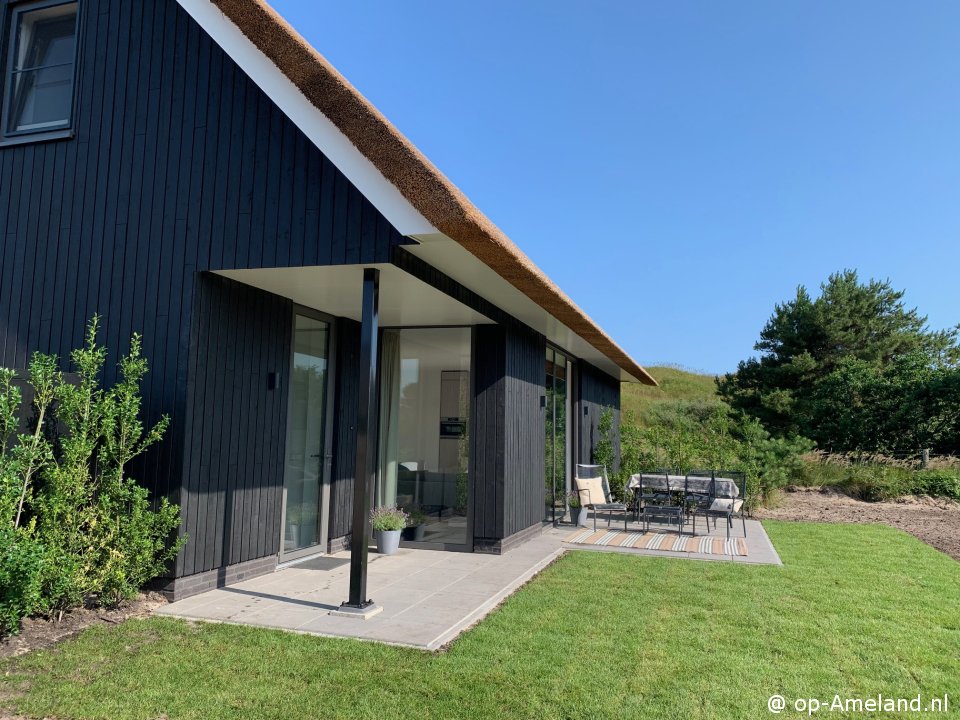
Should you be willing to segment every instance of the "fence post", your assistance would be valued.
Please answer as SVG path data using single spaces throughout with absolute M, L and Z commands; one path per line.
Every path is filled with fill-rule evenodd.
M 925 469 L 928 467 L 930 458 L 930 449 L 922 449 L 921 452 L 921 463 L 920 465 L 921 469 Z

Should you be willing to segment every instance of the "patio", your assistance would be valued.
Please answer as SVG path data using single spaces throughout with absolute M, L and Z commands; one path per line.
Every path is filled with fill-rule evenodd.
M 192 620 L 219 622 L 283 629 L 307 634 L 356 638 L 436 651 L 480 620 L 568 549 L 757 564 L 782 564 L 761 523 L 748 520 L 747 555 L 741 556 L 565 543 L 575 529 L 571 524 L 552 528 L 502 556 L 417 549 L 402 549 L 390 557 L 370 553 L 369 574 L 369 594 L 384 610 L 367 620 L 329 615 L 347 597 L 349 582 L 349 552 L 343 552 L 300 562 L 264 576 L 197 595 L 160 608 L 155 613 Z M 704 537 L 724 537 L 724 527 L 719 526 Z M 665 527 L 659 529 L 665 536 L 676 537 L 676 532 Z
M 601 512 L 596 535 L 612 535 L 616 533 L 619 537 L 600 538 L 595 544 L 582 544 L 570 542 L 570 537 L 576 534 L 576 529 L 569 524 L 550 529 L 547 534 L 555 538 L 564 548 L 597 552 L 615 552 L 639 555 L 696 560 L 733 562 L 766 565 L 782 565 L 782 561 L 759 520 L 746 520 L 747 535 L 745 539 L 745 554 L 735 554 L 725 551 L 726 530 L 721 520 L 715 526 L 711 524 L 708 532 L 700 522 L 695 538 L 689 534 L 691 526 L 688 522 L 682 536 L 678 535 L 676 525 L 654 525 L 652 534 L 662 536 L 658 549 L 638 547 L 624 547 L 616 544 L 621 537 L 641 535 L 641 527 L 633 520 L 628 525 L 629 533 L 623 533 L 623 520 L 615 515 L 608 530 L 605 516 Z M 675 551 L 671 549 L 677 539 L 686 539 L 691 547 L 696 548 L 699 542 L 706 538 L 719 540 L 715 552 Z M 743 539 L 739 521 L 736 521 L 733 534 L 734 540 Z M 587 528 L 580 528 L 580 535 L 593 534 L 593 514 Z
M 542 534 L 502 556 L 403 548 L 390 557 L 371 552 L 368 573 L 369 595 L 384 611 L 366 620 L 329 615 L 347 598 L 349 585 L 349 552 L 314 558 L 244 582 L 197 595 L 160 608 L 155 613 L 187 619 L 277 628 L 315 635 L 359 638 L 431 650 L 442 647 L 481 619 L 564 552 L 560 542 L 550 534 Z

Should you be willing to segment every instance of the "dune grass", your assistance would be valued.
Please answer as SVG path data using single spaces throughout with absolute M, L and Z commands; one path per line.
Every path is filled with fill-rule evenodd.
M 795 697 L 948 695 L 960 706 L 960 564 L 903 533 L 886 527 L 771 523 L 765 524 L 786 565 L 782 567 L 573 552 L 561 559 L 445 652 L 437 654 L 356 641 L 328 639 L 230 625 L 200 624 L 157 618 L 92 629 L 58 648 L 0 664 L 0 691 L 19 712 L 34 717 L 191 720 L 297 718 L 768 718 L 767 698 L 774 693 Z
M 642 423 L 647 416 L 649 408 L 659 403 L 679 400 L 686 401 L 716 400 L 716 384 L 714 376 L 667 366 L 646 368 L 659 383 L 659 387 L 654 387 L 630 383 L 621 384 L 621 402 L 623 411 L 630 414 Z

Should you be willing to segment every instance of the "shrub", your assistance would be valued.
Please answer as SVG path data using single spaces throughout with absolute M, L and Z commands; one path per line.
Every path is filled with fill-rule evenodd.
M 800 437 L 774 438 L 754 419 L 733 410 L 721 401 L 676 401 L 659 403 L 649 411 L 642 426 L 629 414 L 621 418 L 620 431 L 621 463 L 619 472 L 611 475 L 611 490 L 614 495 L 625 500 L 630 500 L 626 485 L 631 474 L 643 471 L 664 470 L 684 474 L 698 468 L 721 470 L 738 470 L 746 472 L 749 486 L 748 508 L 765 502 L 774 490 L 795 480 L 803 465 L 801 457 L 812 448 L 812 442 Z M 601 441 L 595 451 L 595 461 L 610 465 L 612 454 L 612 441 L 609 437 L 612 431 L 612 411 L 606 408 L 601 414 L 599 429 Z
M 912 483 L 911 494 L 926 495 L 938 497 L 945 497 L 960 502 L 960 471 L 936 470 L 920 470 L 914 474 Z
M 917 469 L 915 460 L 901 460 L 874 454 L 860 456 L 848 454 L 831 454 L 818 452 L 805 455 L 802 459 L 802 466 L 798 476 L 798 483 L 803 485 L 836 487 L 855 497 L 869 501 L 883 501 L 906 495 L 924 495 L 949 498 L 960 502 L 960 470 L 948 460 L 935 469 Z
M 44 548 L 28 533 L 5 525 L 0 528 L 0 637 L 15 633 L 19 630 L 22 618 L 41 610 L 43 606 L 41 591 L 41 572 L 44 559 Z
M 21 395 L 12 385 L 13 371 L 0 370 L 0 522 L 4 534 L 0 598 L 3 619 L 0 633 L 12 632 L 24 614 L 38 612 L 59 614 L 90 599 L 111 606 L 135 595 L 143 584 L 160 573 L 186 540 L 169 541 L 179 522 L 178 508 L 162 498 L 152 503 L 146 490 L 124 474 L 128 463 L 161 439 L 169 422 L 166 417 L 148 430 L 140 420 L 140 384 L 149 367 L 141 354 L 141 338 L 134 334 L 129 353 L 120 360 L 120 379 L 110 390 L 102 387 L 101 375 L 107 352 L 95 342 L 100 319 L 95 317 L 88 326 L 86 344 L 70 355 L 78 377 L 76 385 L 63 380 L 56 358 L 35 353 L 30 365 L 30 381 L 35 391 L 33 431 L 14 437 Z

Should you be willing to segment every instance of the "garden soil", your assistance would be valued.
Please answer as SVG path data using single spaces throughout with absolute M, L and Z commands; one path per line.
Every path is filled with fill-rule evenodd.
M 94 608 L 79 608 L 65 614 L 60 621 L 37 618 L 29 618 L 23 621 L 20 634 L 0 641 L 0 658 L 12 657 L 36 650 L 47 648 L 94 625 L 117 624 L 131 618 L 149 616 L 154 609 L 168 603 L 160 593 L 146 593 L 114 609 Z M 0 710 L 0 720 L 4 716 Z
M 960 562 L 960 504 L 947 499 L 910 496 L 887 502 L 865 502 L 829 488 L 787 487 L 782 495 L 782 502 L 775 508 L 764 508 L 754 514 L 761 519 L 839 523 L 882 523 L 905 531 Z

